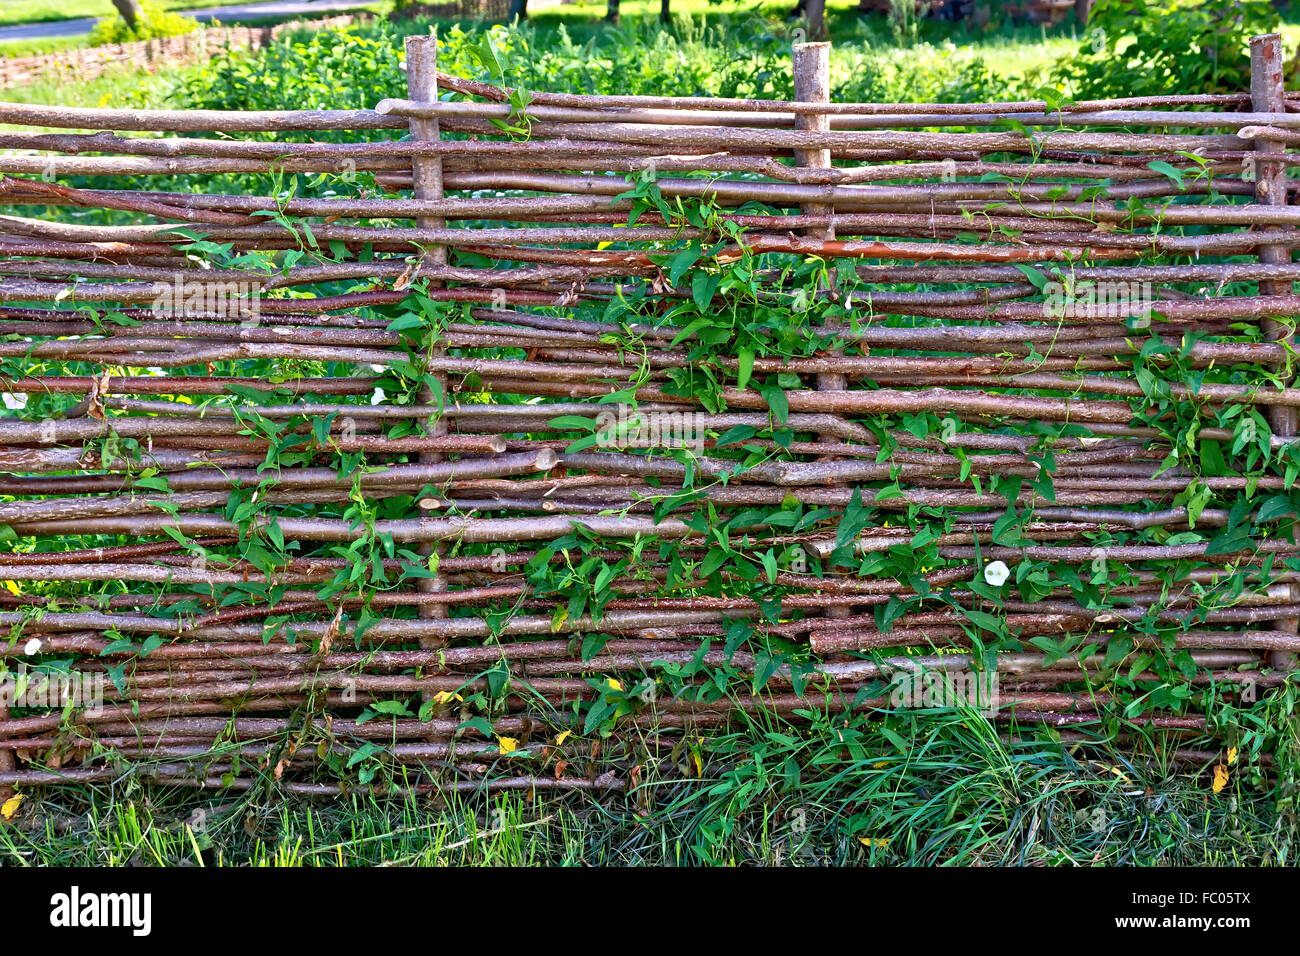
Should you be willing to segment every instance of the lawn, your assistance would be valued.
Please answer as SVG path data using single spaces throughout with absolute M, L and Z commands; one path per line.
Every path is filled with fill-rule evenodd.
M 321 801 L 276 796 L 272 784 L 247 794 L 196 793 L 188 788 L 143 788 L 127 774 L 111 786 L 33 791 L 9 826 L 0 826 L 0 865 L 111 866 L 134 865 L 894 865 L 1183 866 L 1288 865 L 1295 824 L 1279 818 L 1269 793 L 1238 780 L 1225 793 L 1210 794 L 1203 775 L 1100 746 L 1085 753 L 1057 745 L 1050 731 L 1026 731 L 1026 739 L 1012 749 L 980 719 L 922 715 L 911 728 L 912 750 L 893 759 L 853 757 L 839 741 L 857 739 L 841 720 L 794 725 L 768 718 L 701 743 L 702 760 L 642 748 L 652 735 L 609 746 L 590 770 L 614 769 L 635 781 L 627 792 L 560 796 L 522 792 L 450 794 L 440 798 L 362 793 Z
M 12 0 L 0 8 L 0 27 L 26 23 L 50 22 L 88 17 L 117 16 L 116 12 L 109 0 L 77 0 L 64 4 L 43 0 Z M 87 46 L 89 32 L 67 36 L 0 40 L 0 56 L 15 57 L 63 52 Z M 161 6 L 176 12 L 222 6 L 222 0 L 166 0 Z M 221 22 L 229 25 L 272 23 L 293 19 L 312 18 L 311 13 L 284 17 L 269 17 L 233 18 Z M 356 0 L 355 9 L 383 13 L 391 7 L 391 0 Z M 319 17 L 341 16 L 348 11 L 340 9 L 321 12 Z
M 0 26 L 27 23 L 46 22 L 89 17 L 116 16 L 116 11 L 110 0 L 7 0 L 0 8 Z M 161 0 L 157 5 L 167 10 L 182 11 L 220 6 L 223 0 Z

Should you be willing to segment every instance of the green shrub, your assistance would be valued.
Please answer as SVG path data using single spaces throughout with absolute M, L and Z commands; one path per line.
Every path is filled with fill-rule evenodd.
M 101 45 L 131 42 L 156 38 L 182 35 L 198 29 L 197 21 L 174 12 L 164 10 L 148 2 L 141 2 L 143 15 L 134 29 L 130 28 L 120 14 L 100 19 L 90 33 L 89 41 L 90 45 Z
M 387 28 L 372 35 L 352 27 L 286 35 L 255 55 L 243 49 L 222 50 L 201 68 L 187 76 L 177 94 L 181 108 L 205 108 L 235 110 L 316 109 L 370 109 L 382 98 L 406 96 L 405 77 L 401 67 L 403 52 L 401 37 Z
M 1191 93 L 1238 92 L 1249 89 L 1250 69 L 1248 42 L 1251 36 L 1277 30 L 1277 16 L 1267 0 L 1097 0 L 1076 56 L 1061 60 L 1053 77 L 1076 99 Z
M 564 26 L 463 27 L 459 24 L 439 25 L 439 69 L 456 75 L 535 90 L 597 94 L 683 95 L 785 99 L 793 95 L 789 64 L 789 38 L 782 27 L 758 17 L 723 18 L 713 24 L 683 14 L 669 28 L 656 22 L 628 21 L 618 28 L 602 27 L 581 38 Z M 380 24 L 285 37 L 256 57 L 239 50 L 220 54 L 185 82 L 177 104 L 186 108 L 241 109 L 369 109 L 381 98 L 406 96 L 405 78 L 401 68 L 403 34 L 420 32 L 420 24 Z M 841 101 L 914 102 L 995 100 L 1008 94 L 1008 81 L 992 72 L 981 58 L 950 43 L 919 43 L 902 50 L 866 27 L 836 44 L 832 58 L 832 96 Z M 485 37 L 490 34 L 493 53 L 487 52 Z M 366 77 L 366 83 L 348 82 L 353 77 Z

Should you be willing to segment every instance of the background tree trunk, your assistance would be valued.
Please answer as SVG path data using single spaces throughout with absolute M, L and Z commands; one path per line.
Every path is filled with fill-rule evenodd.
M 507 18 L 508 22 L 527 19 L 527 0 L 511 0 Z
M 661 0 L 660 19 L 663 23 L 667 24 L 671 22 L 670 0 Z
M 114 6 L 122 16 L 128 27 L 134 30 L 143 18 L 143 11 L 138 0 L 112 0 Z
M 825 38 L 827 34 L 824 20 L 825 0 L 806 0 L 804 5 L 808 24 L 809 40 L 820 40 Z
M 604 18 L 606 22 L 617 25 L 619 23 L 620 11 L 620 0 L 608 0 L 607 5 L 607 12 Z

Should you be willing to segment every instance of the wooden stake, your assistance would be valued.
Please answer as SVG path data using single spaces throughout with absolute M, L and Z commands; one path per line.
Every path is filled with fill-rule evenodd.
M 793 68 L 795 101 L 826 103 L 830 100 L 829 61 L 830 42 L 796 44 L 793 49 Z M 832 166 L 829 150 L 797 150 L 796 161 L 801 166 L 824 169 Z M 842 373 L 819 373 L 816 377 L 816 388 L 820 391 L 844 391 L 847 386 L 847 379 Z M 824 114 L 799 114 L 795 121 L 797 129 L 824 130 L 829 129 L 829 117 Z M 800 208 L 804 213 L 831 216 L 830 225 L 824 233 L 827 240 L 834 237 L 834 204 L 809 203 Z M 827 618 L 843 618 L 849 616 L 850 608 L 834 606 L 825 609 L 824 613 Z M 839 442 L 839 437 L 820 433 L 817 440 L 825 442 Z M 810 2 L 809 13 L 811 22 L 813 8 Z M 833 328 L 828 324 L 827 332 Z
M 1286 111 L 1284 83 L 1284 60 L 1280 34 L 1269 34 L 1250 38 L 1252 108 L 1256 111 Z M 1286 164 L 1260 159 L 1255 164 L 1255 202 L 1269 206 L 1287 206 Z M 1290 437 L 1297 434 L 1297 409 L 1269 408 L 1268 417 L 1273 434 Z M 1289 245 L 1280 244 L 1260 247 L 1259 258 L 1263 264 L 1290 264 L 1292 259 Z M 1265 318 L 1263 325 L 1267 338 L 1289 344 L 1295 339 L 1288 328 L 1275 320 Z M 1260 294 L 1269 295 L 1291 294 L 1295 289 L 1291 281 L 1260 281 Z M 1254 149 L 1261 153 L 1281 154 L 1286 152 L 1286 143 L 1270 140 L 1254 140 Z M 1291 667 L 1296 656 L 1284 652 L 1273 652 L 1268 659 L 1275 667 Z M 1275 622 L 1275 629 L 1296 634 L 1300 620 L 1289 618 Z M 1291 584 L 1293 601 L 1300 597 L 1300 589 Z M 1281 232 L 1289 231 L 1285 226 L 1260 231 Z
M 795 101 L 828 104 L 830 97 L 829 66 L 830 42 L 795 44 L 793 48 L 793 77 Z M 832 166 L 830 149 L 797 149 L 795 153 L 798 166 L 826 170 Z M 804 131 L 825 132 L 830 128 L 829 116 L 825 114 L 798 114 L 795 119 L 795 129 Z M 832 206 L 819 203 L 809 203 L 800 207 L 805 214 L 826 215 L 832 211 Z
M 414 102 L 436 102 L 438 94 L 437 77 L 437 40 L 435 35 L 407 36 L 406 44 L 408 95 Z M 442 161 L 440 155 L 412 158 L 414 198 L 425 200 L 441 200 L 444 194 Z M 411 118 L 410 127 L 412 140 L 435 142 L 440 139 L 439 120 Z M 416 587 L 420 593 L 435 593 L 447 590 L 446 577 L 439 572 L 435 577 L 418 579 Z M 434 246 L 425 253 L 421 265 L 444 266 L 447 260 L 446 246 Z M 421 605 L 418 613 L 421 619 L 438 619 L 447 617 L 447 606 L 439 604 Z M 445 227 L 445 219 L 424 217 L 416 220 L 421 227 L 440 228 Z M 420 390 L 420 403 L 437 404 L 439 400 L 427 386 Z M 445 457 L 437 453 L 422 453 L 418 458 L 423 465 L 441 462 Z M 421 637 L 420 648 L 436 649 L 446 643 L 436 637 L 427 638 Z M 447 435 L 447 422 L 442 417 L 429 431 L 435 436 Z M 426 544 L 419 548 L 420 554 L 441 556 L 441 546 Z M 436 375 L 445 399 L 446 375 Z

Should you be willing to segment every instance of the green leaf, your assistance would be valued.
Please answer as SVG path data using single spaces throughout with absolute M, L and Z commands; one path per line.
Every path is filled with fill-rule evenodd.
M 750 381 L 755 357 L 754 349 L 750 348 L 739 348 L 738 355 L 737 389 L 745 389 Z
M 1184 173 L 1166 161 L 1160 160 L 1156 160 L 1147 164 L 1147 168 L 1153 171 L 1163 174 L 1181 190 L 1185 188 L 1184 177 Z
M 1040 293 L 1049 281 L 1046 275 L 1036 268 L 1027 264 L 1017 263 L 1016 267 Z
M 789 406 L 786 394 L 778 385 L 757 385 L 757 389 L 767 403 L 773 417 L 778 424 L 785 424 L 788 419 Z

